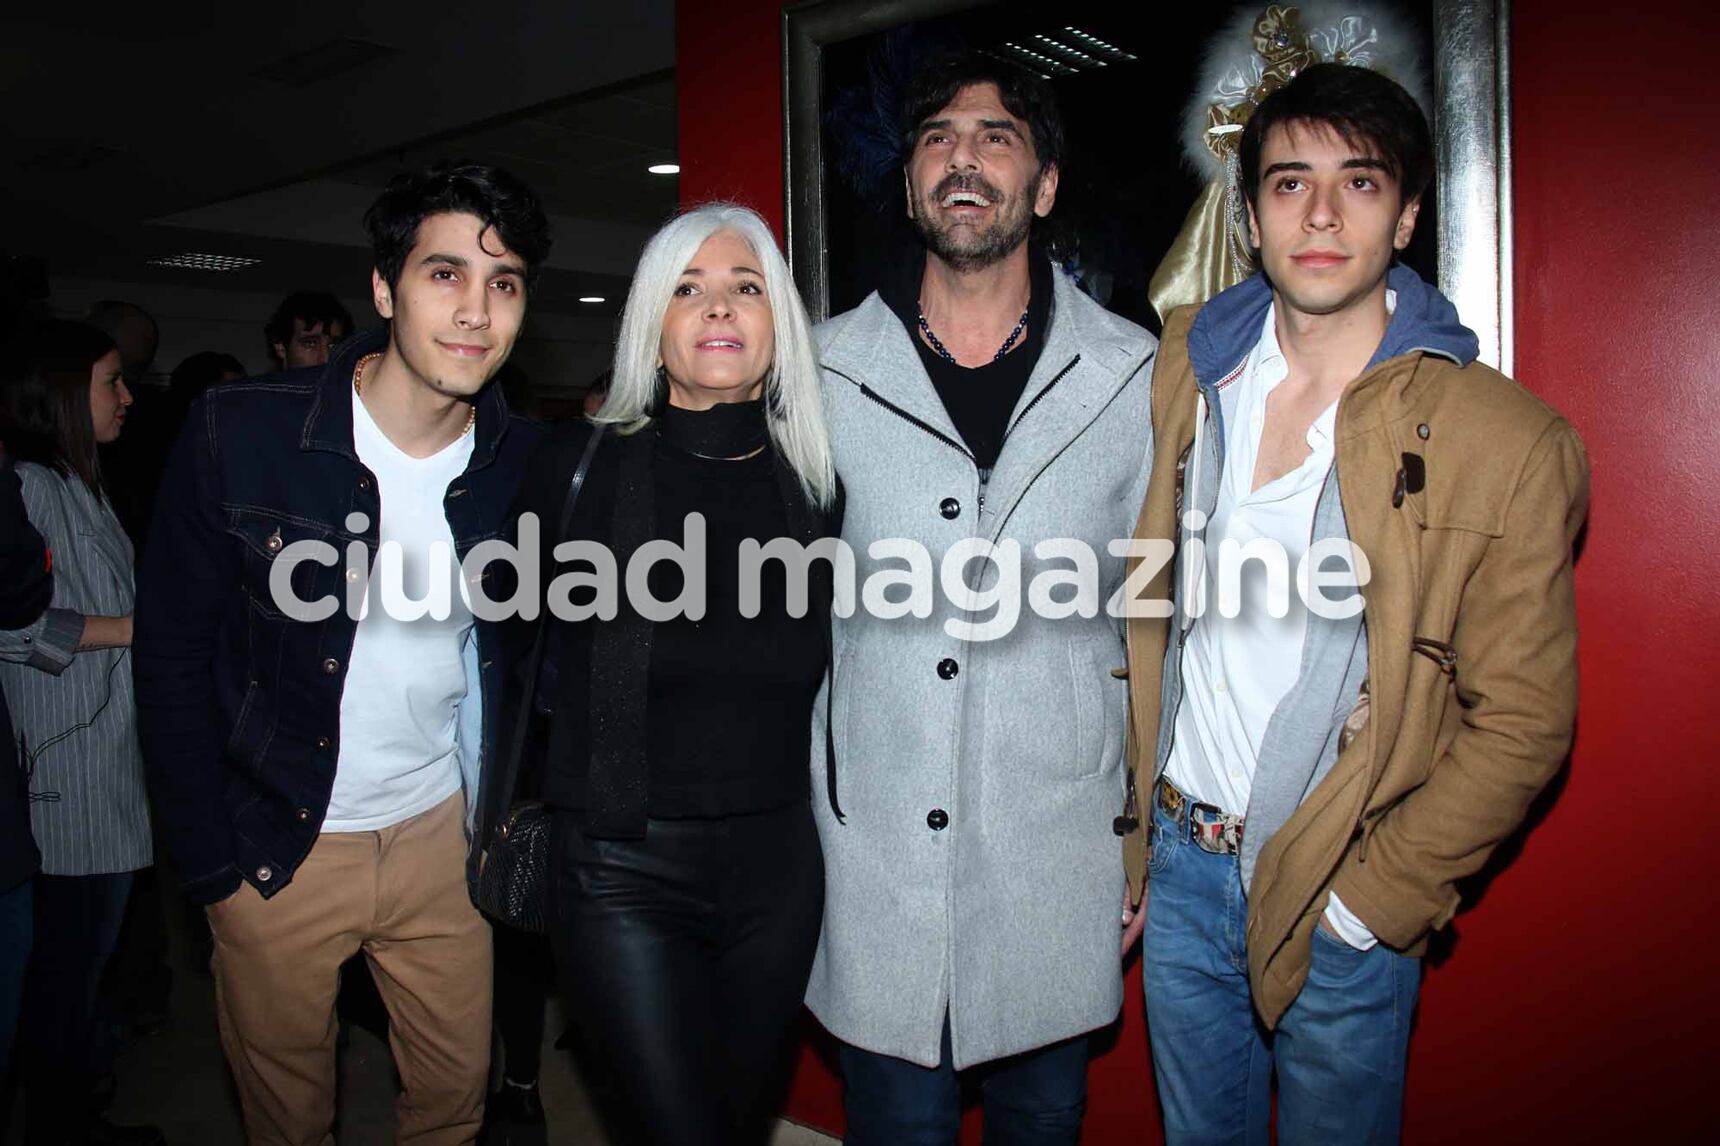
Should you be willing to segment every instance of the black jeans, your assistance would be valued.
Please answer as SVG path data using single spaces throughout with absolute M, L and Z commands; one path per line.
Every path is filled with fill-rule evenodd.
M 17 1052 L 26 1097 L 27 1139 L 34 1140 L 62 1133 L 94 1114 L 92 1096 L 97 1078 L 104 1070 L 96 1035 L 97 990 L 120 931 L 133 872 L 96 875 L 35 877 L 35 935 L 26 976 Z
M 588 1069 L 595 1070 L 607 1092 L 606 1114 L 618 1146 L 725 1146 L 763 1142 L 784 1083 L 822 919 L 823 861 L 810 804 L 802 800 L 779 810 L 709 819 L 650 820 L 644 840 L 592 840 L 578 828 L 576 812 L 558 812 L 555 818 L 556 961 Z

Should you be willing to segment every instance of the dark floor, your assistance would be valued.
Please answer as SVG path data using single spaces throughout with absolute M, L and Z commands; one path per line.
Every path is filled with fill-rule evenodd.
M 212 980 L 206 970 L 193 966 L 183 926 L 168 929 L 174 974 L 170 1028 L 127 1049 L 117 1063 L 118 1087 L 108 1118 L 117 1123 L 151 1123 L 163 1129 L 170 1146 L 243 1146 L 239 1110 L 217 1037 Z M 380 1144 L 392 1142 L 395 1083 L 390 1052 L 385 1042 L 366 1030 L 352 1025 L 348 1045 L 342 1053 L 336 1136 L 346 1146 Z M 550 1001 L 540 1086 L 552 1143 L 608 1146 L 569 1053 L 552 1048 L 563 1024 L 558 1001 Z M 822 1146 L 836 1141 L 784 1122 L 773 1139 L 773 1146 Z M 22 1141 L 22 1102 L 16 1100 L 5 1116 L 0 1146 L 15 1146 Z

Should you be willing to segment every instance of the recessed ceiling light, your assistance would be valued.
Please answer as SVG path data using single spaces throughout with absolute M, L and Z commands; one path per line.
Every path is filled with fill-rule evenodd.
M 680 172 L 680 168 L 678 164 L 674 163 L 663 163 L 661 164 L 655 164 L 648 167 L 648 172 L 652 174 L 661 175 L 675 175 Z
M 607 300 L 601 296 L 581 296 L 577 300 L 582 303 L 593 304 L 602 303 Z
M 253 258 L 193 252 L 187 252 L 175 255 L 147 260 L 150 265 L 166 267 L 224 272 L 258 264 L 261 260 Z

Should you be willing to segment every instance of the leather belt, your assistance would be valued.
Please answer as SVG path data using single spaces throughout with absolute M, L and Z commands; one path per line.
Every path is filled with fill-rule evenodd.
M 1192 800 L 1175 787 L 1167 778 L 1161 777 L 1156 784 L 1156 802 L 1159 808 L 1177 824 L 1180 836 L 1187 838 L 1202 850 L 1213 854 L 1238 855 L 1243 841 L 1244 816 L 1226 814 L 1217 806 Z

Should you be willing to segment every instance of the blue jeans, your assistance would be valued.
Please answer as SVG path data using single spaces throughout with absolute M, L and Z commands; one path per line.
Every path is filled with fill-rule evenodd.
M 28 957 L 31 949 L 33 929 L 32 881 L 27 879 L 16 887 L 0 894 L 0 1086 L 4 1083 L 9 1067 L 11 1051 L 14 1043 Z
M 985 1146 L 1074 1146 L 1079 1137 L 1086 1096 L 1088 1037 L 1082 1036 L 990 1063 L 981 1064 L 958 1073 L 953 1067 L 949 1023 L 945 1020 L 938 1068 L 929 1068 L 841 1043 L 840 1058 L 845 1084 L 846 1146 L 953 1146 L 958 1141 L 961 1115 L 961 1088 L 964 1080 L 977 1081 L 983 1099 Z
M 1236 857 L 1203 852 L 1155 806 L 1143 959 L 1145 996 L 1153 1059 L 1168 1146 L 1267 1146 L 1272 1072 L 1278 1071 L 1278 1141 L 1284 1146 L 1388 1146 L 1399 1140 L 1407 1044 L 1420 982 L 1421 962 L 1379 945 L 1363 953 L 1319 928 L 1314 934 L 1311 970 L 1299 995 L 1273 1032 L 1266 1031 L 1251 1004 L 1246 945 L 1247 906 Z

